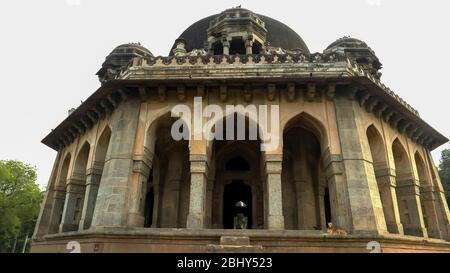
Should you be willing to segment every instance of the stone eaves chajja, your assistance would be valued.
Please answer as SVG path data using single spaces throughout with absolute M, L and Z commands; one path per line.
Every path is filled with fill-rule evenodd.
M 354 87 L 351 99 L 357 99 L 362 107 L 380 117 L 403 133 L 407 133 L 413 140 L 432 150 L 449 140 L 420 118 L 419 113 L 387 87 L 376 77 L 367 72 L 352 60 L 335 54 L 324 54 L 316 53 L 311 55 L 289 54 L 214 56 L 210 55 L 202 56 L 185 56 L 153 57 L 147 58 L 139 57 L 135 58 L 112 79 L 106 82 L 49 134 L 41 142 L 56 150 L 67 145 L 87 129 L 93 126 L 97 121 L 113 111 L 121 101 L 125 100 L 130 96 L 135 96 L 147 92 L 148 88 L 142 89 L 138 87 L 170 85 L 180 86 L 201 84 L 206 85 L 218 85 L 243 82 L 263 84 L 284 83 L 307 84 L 309 89 L 310 83 L 325 84 L 332 84 L 327 93 L 327 97 L 332 97 L 336 87 L 336 93 L 340 90 L 339 86 L 350 85 Z

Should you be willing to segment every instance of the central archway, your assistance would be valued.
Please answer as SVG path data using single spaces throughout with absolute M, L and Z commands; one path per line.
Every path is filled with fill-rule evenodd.
M 207 197 L 211 205 L 210 218 L 210 227 L 220 229 L 234 229 L 234 218 L 238 213 L 242 213 L 247 220 L 247 229 L 264 229 L 264 194 L 261 171 L 261 141 L 257 136 L 255 140 L 251 140 L 249 132 L 250 123 L 248 117 L 245 117 L 245 124 L 246 128 L 245 137 L 246 140 L 225 140 L 225 137 L 213 140 L 211 144 L 212 166 L 212 170 Z M 235 122 L 234 139 L 238 139 L 236 127 L 237 122 Z M 226 136 L 226 126 L 223 126 L 224 130 L 224 136 Z M 238 115 L 233 116 L 237 120 Z M 226 122 L 222 120 L 220 122 Z

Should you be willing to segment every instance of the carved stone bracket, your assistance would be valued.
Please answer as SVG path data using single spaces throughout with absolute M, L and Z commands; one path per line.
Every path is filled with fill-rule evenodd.
M 166 86 L 162 85 L 158 86 L 158 94 L 160 102 L 164 102 L 166 99 Z
M 221 85 L 219 89 L 219 96 L 222 102 L 226 102 L 227 100 L 227 86 L 225 85 Z
M 273 101 L 275 99 L 277 90 L 276 89 L 276 85 L 274 84 L 268 84 L 267 87 L 267 97 L 269 101 Z
M 295 84 L 293 83 L 288 83 L 287 88 L 287 99 L 289 102 L 293 102 L 295 100 L 296 96 L 296 91 Z

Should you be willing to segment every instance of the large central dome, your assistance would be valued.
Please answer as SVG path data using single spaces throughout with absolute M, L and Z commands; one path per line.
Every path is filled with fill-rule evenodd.
M 262 15 L 256 14 L 265 23 L 265 27 L 267 30 L 267 41 L 271 47 L 278 47 L 289 50 L 299 49 L 303 52 L 309 54 L 309 50 L 302 38 L 288 26 L 272 18 Z M 190 51 L 194 49 L 200 49 L 204 48 L 207 37 L 207 31 L 210 26 L 210 22 L 214 20 L 222 14 L 215 14 L 197 21 L 184 31 L 179 38 L 186 40 L 186 50 Z M 236 8 L 232 10 L 244 10 L 246 9 Z M 169 55 L 173 55 L 172 49 Z M 175 43 L 172 48 L 173 50 L 175 47 Z

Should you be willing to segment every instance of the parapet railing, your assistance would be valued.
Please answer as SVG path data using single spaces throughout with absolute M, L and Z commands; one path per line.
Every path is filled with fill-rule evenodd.
M 140 57 L 136 57 L 125 67 L 118 73 L 117 77 L 120 78 L 128 72 L 134 70 L 138 67 L 154 67 L 177 66 L 194 66 L 238 64 L 240 65 L 265 64 L 325 64 L 343 62 L 347 62 L 347 67 L 354 76 L 365 77 L 371 81 L 394 99 L 400 103 L 415 115 L 420 117 L 419 112 L 415 109 L 388 87 L 377 77 L 365 70 L 355 61 L 345 56 L 336 53 L 326 54 L 316 53 L 307 55 L 302 53 L 276 53 L 274 54 L 235 55 L 197 55 L 191 56 L 187 55 L 183 56 L 176 56 Z

